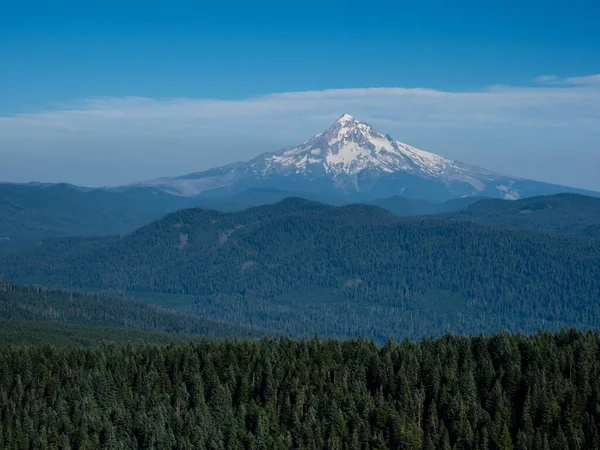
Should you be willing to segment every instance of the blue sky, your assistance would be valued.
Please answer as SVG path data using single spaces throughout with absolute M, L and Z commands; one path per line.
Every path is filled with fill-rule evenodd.
M 199 170 L 292 145 L 324 129 L 335 117 L 347 112 L 402 141 L 436 153 L 511 174 L 600 190 L 600 80 L 600 7 L 593 1 L 552 2 L 481 1 L 361 2 L 146 2 L 108 0 L 100 2 L 28 1 L 3 3 L 0 11 L 0 181 L 66 181 L 91 185 L 114 184 Z

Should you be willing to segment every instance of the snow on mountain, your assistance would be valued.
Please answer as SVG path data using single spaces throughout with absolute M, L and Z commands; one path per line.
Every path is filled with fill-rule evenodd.
M 297 173 L 310 172 L 322 166 L 325 173 L 335 176 L 343 174 L 351 176 L 367 169 L 375 169 L 387 174 L 402 171 L 432 178 L 446 177 L 468 181 L 473 179 L 469 174 L 479 170 L 410 146 L 378 133 L 369 125 L 345 113 L 328 130 L 315 136 L 299 146 L 261 157 L 250 162 L 250 165 L 267 164 L 263 171 L 292 169 Z
M 175 178 L 154 180 L 143 184 L 149 186 L 157 186 L 169 192 L 187 196 L 219 192 L 234 192 L 253 187 L 271 187 L 318 192 L 330 191 L 343 194 L 348 197 L 372 198 L 402 194 L 409 197 L 438 201 L 452 198 L 470 196 L 486 196 L 513 199 L 528 195 L 561 192 L 561 187 L 502 175 L 452 160 L 408 145 L 375 131 L 371 126 L 345 113 L 325 131 L 316 135 L 298 146 L 271 153 L 265 153 L 245 163 L 236 163 L 202 172 Z

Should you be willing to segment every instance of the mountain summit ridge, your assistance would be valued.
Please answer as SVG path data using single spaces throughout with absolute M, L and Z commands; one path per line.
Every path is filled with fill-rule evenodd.
M 299 169 L 306 170 L 306 166 L 311 164 L 322 165 L 326 172 L 336 175 L 342 174 L 355 175 L 365 169 L 378 169 L 383 172 L 391 173 L 401 170 L 409 172 L 420 172 L 424 175 L 437 177 L 452 169 L 465 173 L 472 172 L 475 168 L 408 145 L 380 133 L 367 123 L 359 121 L 348 114 L 344 114 L 323 133 L 318 134 L 299 146 L 286 149 L 264 159 L 286 166 L 292 165 Z
M 360 200 L 399 195 L 437 202 L 459 197 L 482 196 L 515 199 L 528 196 L 565 192 L 590 193 L 582 190 L 508 176 L 453 160 L 409 145 L 378 132 L 370 125 L 357 119 L 349 114 L 343 114 L 323 132 L 315 135 L 299 145 L 270 153 L 264 153 L 246 162 L 240 162 L 174 178 L 165 178 L 146 182 L 141 185 L 158 187 L 170 193 L 186 196 L 207 195 L 223 195 L 257 187 L 270 187 L 319 193 L 340 194 L 347 198 Z

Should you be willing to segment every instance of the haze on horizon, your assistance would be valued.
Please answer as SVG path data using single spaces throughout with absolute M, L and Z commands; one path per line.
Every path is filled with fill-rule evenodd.
M 346 112 L 407 144 L 456 160 L 506 174 L 600 191 L 600 43 L 595 13 L 580 15 L 576 8 L 551 3 L 522 5 L 512 0 L 497 7 L 471 2 L 458 10 L 440 1 L 425 5 L 382 4 L 372 8 L 356 3 L 307 3 L 301 8 L 276 4 L 209 6 L 128 2 L 126 6 L 112 1 L 84 8 L 69 0 L 50 5 L 38 2 L 27 7 L 15 3 L 6 8 L 0 20 L 0 60 L 4 61 L 0 76 L 0 182 L 66 182 L 90 186 L 114 185 L 205 170 L 295 145 L 324 130 L 338 117 Z

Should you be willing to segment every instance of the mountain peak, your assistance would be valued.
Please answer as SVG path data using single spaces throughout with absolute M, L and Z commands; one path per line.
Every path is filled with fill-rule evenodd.
M 329 128 L 328 130 L 336 129 L 334 130 L 349 128 L 354 128 L 371 129 L 373 128 L 364 122 L 358 120 L 350 114 L 344 114 L 336 120 Z
M 293 190 L 313 191 L 325 187 L 348 192 L 382 192 L 396 194 L 415 192 L 415 196 L 422 195 L 419 190 L 423 186 L 439 192 L 439 197 L 480 195 L 495 188 L 505 198 L 517 198 L 522 194 L 514 188 L 515 181 L 488 171 L 474 167 L 410 146 L 378 132 L 370 125 L 357 119 L 350 114 L 344 113 L 324 131 L 298 145 L 275 152 L 262 154 L 245 163 L 238 163 L 204 172 L 187 175 L 178 179 L 178 190 L 186 192 L 200 192 L 213 189 L 226 189 L 239 183 L 260 186 L 291 186 Z
M 336 120 L 336 123 L 345 123 L 355 121 L 356 119 L 352 116 L 346 113 L 344 114 Z
M 326 174 L 332 178 L 354 176 L 367 169 L 375 176 L 385 173 L 405 172 L 426 178 L 437 178 L 443 175 L 444 171 L 455 163 L 433 154 L 416 149 L 379 133 L 367 123 L 359 121 L 349 114 L 343 114 L 325 132 L 318 134 L 299 146 L 290 148 L 261 157 L 251 162 L 252 167 L 259 167 L 262 174 L 273 173 L 296 175 L 302 173 L 311 176 L 318 174 Z
M 345 114 L 340 117 L 323 133 L 316 137 L 323 136 L 328 146 L 337 144 L 339 145 L 344 141 L 362 141 L 372 135 L 376 134 L 373 128 L 369 125 L 356 119 L 352 116 L 348 114 Z

